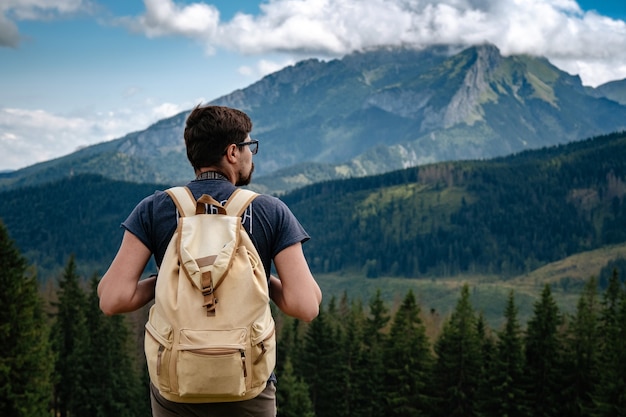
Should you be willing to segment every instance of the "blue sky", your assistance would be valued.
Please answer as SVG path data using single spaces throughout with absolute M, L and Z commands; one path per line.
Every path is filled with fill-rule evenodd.
M 622 0 L 322 0 L 226 0 L 214 1 L 172 0 L 0 0 L 0 170 L 15 169 L 67 154 L 80 147 L 120 137 L 129 132 L 144 129 L 156 121 L 251 84 L 265 75 L 305 58 L 331 59 L 362 48 L 385 44 L 481 43 L 487 41 L 496 44 L 504 54 L 526 53 L 545 56 L 563 70 L 580 75 L 585 84 L 595 86 L 608 81 L 626 78 L 626 2 Z

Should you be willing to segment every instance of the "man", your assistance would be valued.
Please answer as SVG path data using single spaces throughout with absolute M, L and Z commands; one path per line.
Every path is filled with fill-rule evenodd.
M 302 250 L 302 243 L 310 238 L 286 205 L 276 198 L 268 195 L 259 195 L 244 214 L 242 221 L 261 258 L 267 274 L 271 300 L 285 313 L 308 323 L 318 315 L 322 294 L 310 271 Z M 237 187 L 249 184 L 254 168 L 252 157 L 258 150 L 258 141 L 250 139 L 252 124 L 248 116 L 239 110 L 218 106 L 196 106 L 187 118 L 184 135 L 188 158 L 195 171 L 196 178 L 187 185 L 196 199 L 206 193 L 221 202 L 225 202 Z M 158 191 L 140 202 L 122 225 L 125 230 L 120 248 L 98 287 L 101 310 L 108 315 L 129 312 L 139 309 L 154 298 L 156 277 L 139 280 L 150 257 L 154 256 L 157 266 L 161 264 L 166 248 L 175 230 L 177 217 L 175 205 L 166 192 Z M 163 398 L 155 387 L 151 386 L 153 416 L 236 416 L 240 415 L 275 416 L 276 411 L 274 382 L 270 381 L 259 396 L 251 400 L 227 403 L 187 404 L 170 402 Z M 279 277 L 270 276 L 272 260 Z

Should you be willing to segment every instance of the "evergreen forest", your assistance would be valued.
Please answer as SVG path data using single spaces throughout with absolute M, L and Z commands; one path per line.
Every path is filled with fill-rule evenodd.
M 626 287 L 615 268 L 602 290 L 595 277 L 590 277 L 580 295 L 575 312 L 566 315 L 557 308 L 550 286 L 546 285 L 534 305 L 532 318 L 523 326 L 518 319 L 515 292 L 508 294 L 502 327 L 492 329 L 470 303 L 471 286 L 463 285 L 453 312 L 445 317 L 422 309 L 411 289 L 397 304 L 388 305 L 378 292 L 368 300 L 333 297 L 322 307 L 318 318 L 307 324 L 276 313 L 278 332 L 278 417 L 387 416 L 468 417 L 511 416 L 613 417 L 626 415 Z M 15 246 L 4 225 L 0 224 L 0 343 L 3 354 L 0 360 L 0 414 L 4 417 L 74 416 L 89 417 L 150 417 L 147 376 L 141 347 L 143 314 L 106 317 L 99 311 L 96 290 L 98 275 L 79 275 L 76 260 L 70 256 L 54 287 L 38 285 L 34 270 Z
M 280 196 L 312 237 L 303 247 L 314 273 L 356 273 L 370 278 L 389 277 L 437 279 L 465 274 L 483 274 L 508 279 L 575 254 L 626 242 L 626 133 L 622 132 L 491 160 L 459 161 L 426 165 L 375 176 L 317 183 Z M 74 255 L 80 274 L 102 273 L 113 258 L 122 237 L 120 225 L 141 199 L 169 185 L 122 182 L 91 175 L 76 175 L 56 182 L 0 192 L 0 216 L 20 250 L 36 268 L 40 282 L 56 279 L 70 255 Z
M 409 278 L 444 277 L 462 274 L 497 274 L 504 279 L 531 271 L 574 254 L 626 241 L 626 145 L 626 133 L 619 133 L 573 143 L 484 161 L 460 161 L 427 165 L 370 177 L 319 183 L 292 192 L 282 197 L 314 237 L 304 247 L 316 272 L 361 271 L 368 277 L 392 276 Z

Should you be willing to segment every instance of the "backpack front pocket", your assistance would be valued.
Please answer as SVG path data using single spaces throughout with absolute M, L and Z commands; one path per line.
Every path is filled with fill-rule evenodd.
M 178 347 L 176 370 L 178 385 L 178 396 L 183 397 L 209 397 L 242 396 L 246 394 L 247 360 L 244 343 L 247 333 L 245 329 L 239 329 L 215 331 L 201 331 L 185 329 L 180 331 L 180 343 Z M 214 340 L 220 340 L 219 346 L 214 344 Z

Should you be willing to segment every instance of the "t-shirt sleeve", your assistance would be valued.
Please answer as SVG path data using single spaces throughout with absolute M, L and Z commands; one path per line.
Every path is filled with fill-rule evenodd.
M 285 203 L 276 197 L 266 195 L 259 197 L 263 200 L 264 216 L 269 219 L 268 225 L 273 225 L 272 235 L 273 235 L 271 250 L 271 257 L 274 257 L 285 248 L 297 243 L 303 243 L 310 239 L 309 235 Z
M 176 227 L 175 218 L 172 213 L 175 213 L 175 205 L 165 192 L 158 191 L 153 194 L 143 199 L 133 210 L 121 226 L 137 237 L 154 255 L 157 265 L 160 265 L 170 239 Z

